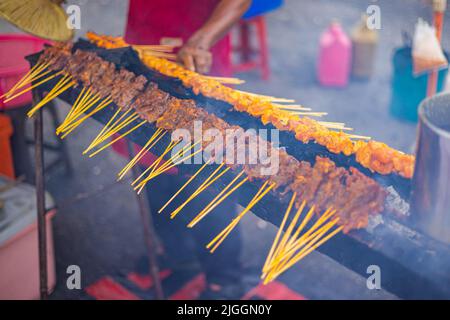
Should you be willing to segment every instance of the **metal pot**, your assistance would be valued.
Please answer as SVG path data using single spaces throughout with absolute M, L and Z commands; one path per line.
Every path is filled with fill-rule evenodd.
M 450 244 L 450 93 L 445 93 L 434 96 L 423 101 L 419 107 L 418 143 L 413 183 L 411 203 L 412 218 L 415 225 L 418 229 L 438 240 Z

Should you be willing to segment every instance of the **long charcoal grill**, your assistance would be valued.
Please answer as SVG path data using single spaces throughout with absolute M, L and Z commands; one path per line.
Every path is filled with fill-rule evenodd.
M 368 277 L 367 268 L 371 265 L 378 265 L 381 269 L 381 283 L 383 288 L 402 298 L 412 299 L 419 298 L 450 298 L 450 248 L 412 229 L 409 225 L 408 216 L 399 217 L 385 212 L 380 223 L 367 229 L 355 230 L 347 234 L 340 233 L 317 249 L 321 252 L 364 277 Z M 149 80 L 157 83 L 159 88 L 178 98 L 195 100 L 196 104 L 211 113 L 215 114 L 231 124 L 241 126 L 245 129 L 272 129 L 272 125 L 263 125 L 260 120 L 245 113 L 235 111 L 231 105 L 226 102 L 194 94 L 191 89 L 184 87 L 179 79 L 171 78 L 150 69 L 143 65 L 136 53 L 130 48 L 114 49 L 110 50 L 99 48 L 85 40 L 79 40 L 74 46 L 73 50 L 83 50 L 94 51 L 101 57 L 133 72 L 138 75 L 142 74 Z M 384 176 L 371 172 L 357 163 L 353 156 L 348 157 L 331 153 L 321 146 L 314 143 L 305 144 L 297 140 L 290 132 L 280 132 L 280 145 L 286 147 L 289 153 L 298 159 L 313 162 L 317 154 L 331 158 L 338 166 L 354 166 L 367 175 L 375 179 L 385 187 L 392 186 L 406 200 L 410 192 L 410 181 L 395 174 Z M 289 197 L 279 198 L 269 193 L 251 210 L 254 214 L 276 226 L 280 225 Z M 130 141 L 143 146 L 156 129 L 155 124 L 146 124 L 127 136 Z M 237 202 L 245 206 L 258 188 L 258 184 L 243 184 L 235 198 Z M 92 117 L 105 125 L 118 107 L 112 104 Z M 81 91 L 80 86 L 63 92 L 58 98 L 72 105 Z M 233 177 L 223 177 L 208 188 L 209 192 L 218 193 Z M 198 165 L 179 165 L 180 174 L 186 177 L 198 170 Z M 38 87 L 33 97 L 40 97 L 43 91 L 48 91 L 56 84 L 57 79 Z M 161 153 L 169 141 L 169 137 L 164 137 L 161 142 L 155 146 L 155 153 Z M 32 65 L 36 64 L 40 53 L 27 57 Z M 42 197 L 42 186 L 37 185 L 38 198 Z M 36 148 L 42 148 L 41 144 L 36 144 Z M 34 133 L 39 135 L 41 128 Z M 37 166 L 37 172 L 43 169 Z M 37 123 L 40 117 L 36 115 Z M 150 181 L 149 188 L 153 187 Z

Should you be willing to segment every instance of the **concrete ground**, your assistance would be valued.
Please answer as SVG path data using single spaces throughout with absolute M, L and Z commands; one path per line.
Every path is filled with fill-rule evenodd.
M 430 9 L 424 5 L 425 1 L 413 0 L 382 0 L 378 1 L 356 0 L 287 0 L 283 8 L 267 15 L 272 74 L 271 80 L 267 82 L 260 80 L 258 74 L 252 72 L 238 76 L 247 81 L 242 90 L 295 99 L 300 103 L 315 110 L 328 112 L 327 120 L 343 122 L 354 128 L 356 133 L 370 136 L 405 151 L 410 151 L 415 141 L 415 124 L 398 121 L 389 115 L 390 80 L 392 75 L 391 60 L 393 49 L 402 45 L 401 31 L 412 32 L 415 21 L 420 17 L 430 20 Z M 66 289 L 66 269 L 68 265 L 80 265 L 82 272 L 82 286 L 86 287 L 104 275 L 123 275 L 135 269 L 137 262 L 145 253 L 142 230 L 134 194 L 126 183 L 115 184 L 115 175 L 127 162 L 109 150 L 91 159 L 81 156 L 82 150 L 101 128 L 96 122 L 90 121 L 72 135 L 67 140 L 75 171 L 73 177 L 67 179 L 61 170 L 56 170 L 47 176 L 47 186 L 59 206 L 58 213 L 54 220 L 56 263 L 58 282 L 52 297 L 73 299 L 88 298 L 84 292 Z M 333 18 L 338 18 L 348 32 L 358 20 L 369 4 L 378 4 L 381 9 L 381 25 L 379 46 L 377 51 L 375 74 L 368 82 L 354 81 L 345 89 L 325 89 L 316 84 L 315 71 L 319 36 Z M 280 278 L 283 282 L 309 299 L 392 299 L 397 297 L 383 290 L 367 290 L 366 279 L 343 267 L 322 254 L 314 252 Z M 126 16 L 126 1 L 105 0 L 101 1 L 68 1 L 81 5 L 82 30 L 77 35 L 82 35 L 88 30 L 119 36 L 123 33 Z M 274 228 L 252 215 L 248 215 L 242 223 L 244 237 L 242 261 L 249 274 L 257 274 L 275 234 Z M 59 103 L 61 117 L 67 112 L 69 106 Z M 54 135 L 47 125 L 46 137 L 51 140 Z M 1 22 L 0 31 L 4 32 L 12 29 Z M 450 23 L 445 24 L 444 36 L 450 34 Z M 450 49 L 449 37 L 444 37 L 444 47 Z M 98 195 L 84 196 L 98 190 Z

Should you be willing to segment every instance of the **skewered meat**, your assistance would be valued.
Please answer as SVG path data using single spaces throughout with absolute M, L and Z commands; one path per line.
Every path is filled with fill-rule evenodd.
M 237 111 L 247 112 L 253 116 L 260 117 L 264 124 L 271 123 L 280 130 L 288 130 L 294 132 L 297 139 L 305 143 L 312 141 L 326 147 L 329 151 L 337 154 L 342 153 L 348 156 L 356 153 L 356 160 L 363 166 L 381 174 L 396 173 L 406 178 L 412 178 L 415 158 L 411 155 L 407 155 L 384 144 L 374 148 L 371 142 L 359 141 L 352 141 L 348 135 L 342 132 L 331 131 L 314 120 L 289 113 L 276 107 L 269 101 L 234 90 L 213 79 L 207 79 L 194 72 L 187 70 L 181 66 L 167 60 L 148 55 L 141 58 L 143 62 L 149 67 L 167 76 L 179 78 L 186 87 L 192 88 L 194 93 L 226 101 L 232 105 Z M 88 31 L 87 36 L 89 40 L 101 47 L 108 48 L 124 47 L 129 45 L 120 37 L 100 36 Z
M 124 110 L 131 107 L 144 119 L 153 123 L 159 128 L 171 131 L 182 128 L 186 129 L 191 133 L 191 137 L 195 136 L 194 122 L 201 119 L 203 133 L 209 129 L 218 129 L 225 138 L 223 141 L 226 147 L 221 150 L 232 151 L 233 163 L 225 162 L 234 169 L 242 168 L 250 180 L 268 180 L 276 184 L 278 192 L 282 194 L 287 191 L 297 192 L 297 204 L 304 200 L 322 210 L 332 207 L 337 210 L 340 219 L 338 223 L 345 227 L 344 231 L 366 227 L 369 215 L 381 212 L 386 194 L 380 185 L 354 168 L 347 169 L 336 166 L 334 162 L 326 158 L 317 157 L 314 166 L 307 162 L 298 160 L 283 149 L 277 149 L 253 132 L 231 125 L 214 115 L 197 106 L 193 100 L 178 99 L 158 89 L 156 84 L 150 83 L 144 88 L 147 80 L 141 76 L 136 76 L 130 71 L 123 69 L 117 70 L 114 65 L 103 60 L 94 53 L 77 51 L 72 56 L 62 49 L 59 57 L 56 50 L 52 49 L 44 53 L 42 59 L 46 61 L 65 61 L 64 70 L 84 86 L 90 88 L 103 96 L 110 95 L 117 106 Z M 384 172 L 391 170 L 392 154 L 383 154 L 384 145 L 373 142 L 365 145 L 358 145 L 357 157 L 364 163 L 376 163 L 378 169 Z M 278 170 L 269 176 L 263 173 L 266 164 L 262 163 L 260 153 L 251 146 L 254 141 L 266 148 L 269 156 L 277 154 Z M 304 126 L 306 132 L 317 124 L 306 118 L 297 120 L 297 126 Z M 291 126 L 291 118 L 279 118 L 275 124 L 284 128 Z M 236 161 L 238 155 L 244 155 L 242 163 Z M 398 163 L 396 168 L 400 169 L 402 164 Z M 227 135 L 229 130 L 234 135 Z M 203 147 L 207 146 L 204 141 Z

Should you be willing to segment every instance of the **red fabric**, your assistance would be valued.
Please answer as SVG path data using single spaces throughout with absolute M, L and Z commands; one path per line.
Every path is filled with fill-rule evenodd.
M 220 0 L 129 0 L 128 19 L 125 34 L 125 42 L 132 44 L 159 44 L 162 37 L 182 38 L 184 43 L 188 40 L 190 36 L 202 26 L 207 20 Z M 230 35 L 227 35 L 211 48 L 211 52 L 213 56 L 213 62 L 210 74 L 217 76 L 232 76 L 231 55 L 231 44 Z M 119 140 L 113 145 L 113 149 L 125 157 L 129 154 L 124 140 Z M 148 166 L 153 162 L 156 157 L 149 152 L 139 163 L 144 166 Z M 166 173 L 171 174 L 178 174 L 177 168 L 172 168 Z
M 128 20 L 126 28 L 125 37 L 126 42 L 133 44 L 159 44 L 162 37 L 182 38 L 184 43 L 188 40 L 190 36 L 204 24 L 212 13 L 219 0 L 129 0 Z M 211 49 L 213 57 L 213 62 L 211 73 L 216 76 L 231 76 L 230 43 L 230 36 L 228 35 L 215 44 Z
M 143 290 L 147 290 L 154 286 L 153 279 L 151 276 L 147 275 L 143 275 L 133 272 L 132 272 L 128 274 L 127 279 Z M 168 269 L 165 269 L 159 272 L 160 281 L 165 279 L 169 276 L 171 275 L 172 271 Z
M 256 287 L 249 291 L 241 300 L 249 300 L 255 297 L 259 298 L 263 298 L 265 300 L 307 300 L 304 296 L 294 291 L 289 288 L 284 284 L 278 281 L 275 281 L 265 285 L 261 283 Z
M 192 279 L 187 283 L 180 289 L 168 298 L 170 299 L 168 300 L 196 300 L 205 289 L 206 287 L 206 280 L 205 275 L 202 273 Z
M 91 296 L 97 300 L 142 300 L 137 296 L 135 295 L 118 283 L 111 278 L 107 276 L 103 278 L 92 284 L 85 289 L 86 293 Z

